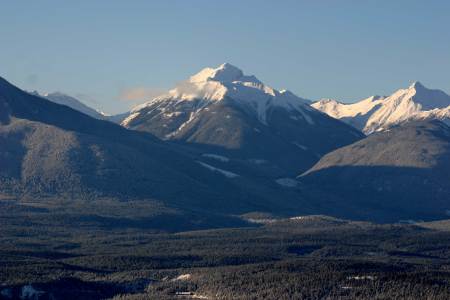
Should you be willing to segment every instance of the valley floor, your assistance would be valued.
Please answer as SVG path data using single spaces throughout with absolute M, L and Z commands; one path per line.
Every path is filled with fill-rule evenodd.
M 87 218 L 83 221 L 63 223 L 43 210 L 35 208 L 26 210 L 4 204 L 0 213 L 0 299 L 125 299 L 450 299 L 450 223 L 445 221 L 432 223 L 377 225 L 371 223 L 346 221 L 323 216 L 310 216 L 292 219 L 272 220 L 258 227 L 218 229 L 168 233 L 134 226 L 132 222 L 120 229 L 106 226 Z

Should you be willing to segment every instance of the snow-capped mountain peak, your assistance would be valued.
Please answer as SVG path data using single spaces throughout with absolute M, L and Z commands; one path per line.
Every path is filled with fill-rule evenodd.
M 193 114 L 197 113 L 213 102 L 230 99 L 237 104 L 245 107 L 247 111 L 252 111 L 257 114 L 260 121 L 265 123 L 267 111 L 273 107 L 282 107 L 289 110 L 301 111 L 302 114 L 311 109 L 309 106 L 310 102 L 295 95 L 291 92 L 285 90 L 279 91 L 266 85 L 252 75 L 245 75 L 242 70 L 228 63 L 224 63 L 216 68 L 205 68 L 185 81 L 179 84 L 167 93 L 134 108 L 131 115 L 122 124 L 126 127 L 135 118 L 139 116 L 138 112 L 153 107 L 166 111 L 173 110 L 173 106 L 179 106 L 181 102 L 185 106 L 190 106 Z
M 243 71 L 240 69 L 228 63 L 225 63 L 216 68 L 206 68 L 202 70 L 198 73 L 190 77 L 189 81 L 193 83 L 198 82 L 214 81 L 225 82 L 232 82 L 238 80 L 244 76 Z
M 335 101 L 319 101 L 312 104 L 312 106 L 331 116 L 344 121 L 362 130 L 368 134 L 377 131 L 387 129 L 391 126 L 408 120 L 439 119 L 450 124 L 450 96 L 440 90 L 428 89 L 418 81 L 414 81 L 408 88 L 398 90 L 388 97 L 382 98 L 371 97 L 352 104 L 346 104 Z

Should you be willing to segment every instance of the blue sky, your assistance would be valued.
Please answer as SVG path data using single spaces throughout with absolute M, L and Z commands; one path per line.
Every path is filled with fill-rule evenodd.
M 275 88 L 286 88 L 303 97 L 311 99 L 330 97 L 349 102 L 375 94 L 389 94 L 399 88 L 408 86 L 411 81 L 419 80 L 427 86 L 450 92 L 450 1 L 381 0 L 375 1 L 302 1 L 298 0 L 270 1 L 237 0 L 217 1 L 208 0 L 114 1 L 52 1 L 48 0 L 32 1 L 1 1 L 0 18 L 0 76 L 25 89 L 41 91 L 61 91 L 80 98 L 89 105 L 109 113 L 117 113 L 126 110 L 141 99 L 171 87 L 204 67 L 230 62 Z

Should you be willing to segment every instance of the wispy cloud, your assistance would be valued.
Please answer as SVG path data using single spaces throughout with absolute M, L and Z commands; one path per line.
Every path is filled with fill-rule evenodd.
M 150 100 L 158 96 L 159 96 L 167 91 L 167 89 L 148 87 L 132 87 L 134 88 L 124 89 L 124 90 L 120 92 L 119 99 L 122 101 L 137 103 Z

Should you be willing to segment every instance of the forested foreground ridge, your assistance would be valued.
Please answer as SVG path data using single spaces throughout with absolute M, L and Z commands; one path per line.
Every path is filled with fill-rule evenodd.
M 167 233 L 143 228 L 131 223 L 123 224 L 120 228 L 112 227 L 104 220 L 86 217 L 74 225 L 68 220 L 59 220 L 58 227 L 37 209 L 30 210 L 20 218 L 11 217 L 11 211 L 3 207 L 1 215 L 0 247 L 0 299 L 450 299 L 450 223 L 446 221 L 410 224 L 378 224 L 342 220 L 324 216 L 306 216 L 289 219 L 271 219 L 267 216 L 247 216 L 262 225 L 254 227 Z

